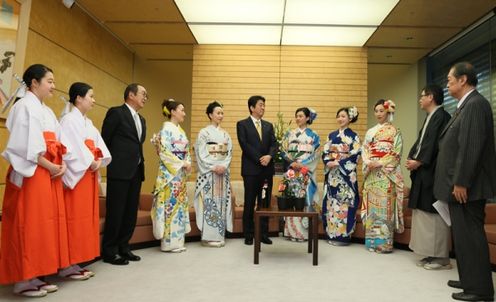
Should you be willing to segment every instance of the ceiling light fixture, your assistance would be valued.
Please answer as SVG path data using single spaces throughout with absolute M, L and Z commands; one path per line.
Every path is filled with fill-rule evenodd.
M 62 0 L 63 3 L 65 7 L 69 9 L 74 5 L 75 1 L 76 0 Z
M 271 0 L 174 0 L 177 6 L 199 44 L 251 44 L 274 45 L 304 45 L 327 46 L 363 46 L 399 1 L 398 0 Z

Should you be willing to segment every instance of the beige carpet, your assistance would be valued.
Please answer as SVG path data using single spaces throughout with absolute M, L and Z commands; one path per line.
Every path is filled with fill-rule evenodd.
M 401 302 L 414 301 L 429 302 L 452 301 L 451 293 L 457 291 L 446 286 L 447 279 L 457 279 L 457 270 L 429 271 L 415 266 L 415 261 L 420 258 L 411 252 L 398 250 L 391 254 L 383 255 L 367 252 L 362 244 L 353 244 L 348 247 L 329 246 L 324 240 L 319 240 L 319 266 L 312 266 L 311 254 L 306 253 L 307 243 L 295 243 L 275 237 L 273 246 L 262 245 L 259 265 L 253 265 L 253 246 L 245 246 L 242 239 L 229 239 L 225 247 L 220 249 L 203 247 L 197 242 L 187 244 L 187 252 L 179 254 L 161 253 L 158 247 L 149 248 L 135 251 L 143 260 L 126 266 L 120 267 L 98 262 L 92 264 L 88 268 L 96 272 L 96 276 L 87 281 L 68 281 L 62 280 L 51 276 L 48 280 L 60 286 L 60 290 L 36 301 L 79 301 L 83 302 L 110 301 L 126 302 L 131 301 L 250 301 L 296 301 L 300 302 L 319 301 L 388 301 Z M 0 286 L 0 301 L 19 301 L 27 299 L 11 295 L 12 286 Z

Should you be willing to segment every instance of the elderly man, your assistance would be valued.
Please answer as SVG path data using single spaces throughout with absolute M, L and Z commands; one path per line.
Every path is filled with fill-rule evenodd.
M 496 157 L 492 111 L 489 102 L 476 90 L 477 80 L 476 71 L 470 63 L 464 62 L 455 64 L 449 71 L 447 88 L 451 96 L 458 100 L 457 110 L 440 135 L 438 162 L 435 175 L 434 195 L 440 200 L 448 203 L 450 215 L 459 275 L 460 280 L 449 280 L 448 285 L 455 288 L 461 288 L 462 292 L 452 294 L 453 299 L 465 301 L 494 301 L 494 293 L 487 240 L 485 235 L 484 226 L 485 209 L 486 199 L 496 196 Z

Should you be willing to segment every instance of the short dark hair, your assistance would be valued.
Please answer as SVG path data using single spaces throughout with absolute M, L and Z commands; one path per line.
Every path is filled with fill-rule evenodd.
M 343 107 L 339 109 L 336 114 L 336 118 L 338 117 L 339 113 L 343 111 L 344 112 L 348 115 L 348 118 L 350 118 L 350 114 L 349 111 L 351 107 Z M 357 120 L 359 115 L 358 111 L 356 115 L 353 119 L 350 119 L 350 123 L 355 123 Z
M 124 94 L 124 100 L 127 100 L 131 92 L 136 95 L 138 92 L 138 86 L 140 86 L 140 84 L 136 83 L 130 83 L 126 88 Z
M 450 68 L 453 69 L 453 74 L 458 80 L 461 76 L 465 75 L 467 78 L 467 83 L 472 86 L 476 87 L 478 83 L 477 75 L 476 71 L 474 67 L 471 63 L 467 62 L 460 62 L 455 64 Z
M 70 86 L 69 93 L 69 102 L 75 105 L 75 101 L 77 97 L 77 96 L 84 97 L 85 97 L 87 93 L 92 87 L 88 84 L 81 82 L 75 82 Z
M 53 73 L 52 69 L 42 64 L 33 64 L 26 69 L 23 75 L 23 80 L 27 87 L 31 89 L 32 82 L 35 78 L 39 83 L 48 71 Z
M 177 101 L 173 99 L 167 99 L 163 101 L 161 106 L 162 110 L 162 114 L 169 119 L 171 118 L 171 112 L 172 110 L 176 110 L 179 105 L 185 105 L 181 102 Z M 166 113 L 164 109 L 164 107 L 166 108 L 169 113 Z
M 262 100 L 264 104 L 266 100 L 265 99 L 263 96 L 255 95 L 256 96 L 251 96 L 248 100 L 248 106 L 250 113 L 252 112 L 250 107 L 255 107 L 258 101 L 261 100 Z
M 311 125 L 313 121 L 310 117 L 310 112 L 309 108 L 305 107 L 301 107 L 301 108 L 296 109 L 295 113 L 295 117 L 298 112 L 303 112 L 306 118 L 307 117 L 310 119 L 307 122 L 308 125 Z
M 224 106 L 217 101 L 214 101 L 209 104 L 208 105 L 206 109 L 206 113 L 209 119 L 211 119 L 209 115 L 212 113 L 216 107 L 224 108 L 222 107 Z
M 443 90 L 439 85 L 433 84 L 427 84 L 423 89 L 424 93 L 427 95 L 432 95 L 435 102 L 438 106 L 443 104 L 444 100 L 444 94 Z

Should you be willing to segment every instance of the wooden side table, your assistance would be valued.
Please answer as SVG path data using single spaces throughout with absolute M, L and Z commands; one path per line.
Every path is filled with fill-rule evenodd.
M 254 264 L 259 264 L 260 242 L 261 235 L 260 222 L 260 217 L 307 217 L 309 220 L 309 226 L 308 253 L 313 253 L 313 265 L 316 266 L 318 265 L 318 221 L 319 213 L 315 211 L 310 211 L 306 209 L 304 211 L 284 210 L 280 210 L 276 208 L 272 207 L 273 208 L 262 208 L 254 211 L 254 224 L 255 229 L 254 244 Z

